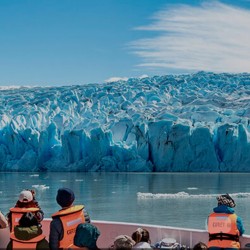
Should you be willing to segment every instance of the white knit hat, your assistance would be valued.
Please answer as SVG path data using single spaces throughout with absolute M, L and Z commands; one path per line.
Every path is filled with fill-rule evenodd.
M 19 197 L 19 201 L 22 202 L 26 203 L 32 201 L 33 199 L 33 193 L 32 195 L 31 191 L 27 190 L 23 190 L 20 194 Z

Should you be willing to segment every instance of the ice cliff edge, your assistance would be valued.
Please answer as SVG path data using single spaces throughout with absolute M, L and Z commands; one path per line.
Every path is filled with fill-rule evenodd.
M 29 88 L 1 89 L 0 96 L 0 171 L 143 171 L 147 172 L 156 171 L 160 172 L 167 171 L 209 171 L 213 172 L 224 171 L 250 171 L 250 74 L 219 74 L 201 72 L 194 74 L 174 76 L 170 75 L 139 79 L 131 78 L 127 81 L 123 81 L 101 84 L 95 84 L 59 87 L 39 87 Z

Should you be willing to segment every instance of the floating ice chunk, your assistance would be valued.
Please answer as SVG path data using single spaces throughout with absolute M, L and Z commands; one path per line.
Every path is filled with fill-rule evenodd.
M 140 199 L 170 199 L 189 198 L 197 199 L 210 198 L 214 198 L 220 195 L 222 194 L 191 194 L 184 192 L 179 192 L 174 194 L 168 193 L 157 193 L 155 194 L 151 193 L 147 193 L 137 192 L 137 198 Z M 232 197 L 241 198 L 250 198 L 250 193 L 245 193 L 241 192 L 243 193 L 230 193 L 231 198 Z
M 35 184 L 37 185 L 33 185 L 31 186 L 39 190 L 45 190 L 50 188 L 51 187 L 44 185 L 46 184 L 40 184 L 42 185 Z

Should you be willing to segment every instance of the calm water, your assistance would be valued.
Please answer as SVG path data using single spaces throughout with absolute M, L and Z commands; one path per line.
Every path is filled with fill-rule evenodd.
M 101 220 L 109 220 L 155 224 L 203 229 L 205 228 L 205 221 L 208 215 L 216 204 L 216 195 L 228 192 L 232 195 L 235 200 L 237 205 L 235 209 L 236 213 L 242 218 L 246 230 L 245 234 L 250 234 L 250 174 L 242 173 L 225 174 L 211 173 L 159 173 L 155 174 L 149 173 L 60 173 L 39 173 L 35 174 L 27 173 L 0 173 L 0 181 L 1 205 L 0 209 L 5 215 L 8 211 L 9 207 L 13 206 L 17 201 L 19 192 L 23 189 L 32 188 L 36 190 L 38 200 L 47 218 L 59 208 L 55 200 L 57 189 L 61 187 L 68 187 L 74 190 L 76 197 L 75 204 L 84 204 L 92 219 Z

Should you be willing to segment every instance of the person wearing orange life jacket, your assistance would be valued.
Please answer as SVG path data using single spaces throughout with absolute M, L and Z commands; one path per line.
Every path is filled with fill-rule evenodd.
M 7 246 L 7 250 L 18 249 L 26 249 L 45 250 L 49 249 L 49 244 L 47 240 L 46 240 L 38 221 L 34 214 L 32 212 L 28 212 L 28 213 L 23 214 L 19 221 L 19 225 L 18 225 L 14 227 L 14 231 L 10 234 L 10 241 L 8 245 Z
M 16 207 L 10 208 L 10 212 L 7 215 L 10 231 L 13 232 L 14 228 L 14 226 L 18 225 L 18 222 L 22 215 L 28 212 L 33 212 L 36 217 L 40 223 L 43 219 L 44 214 L 35 198 L 35 191 L 33 190 L 24 190 L 19 194 L 19 198 L 15 206 Z
M 90 218 L 88 214 L 83 205 L 73 205 L 75 198 L 74 192 L 68 188 L 60 188 L 57 193 L 56 200 L 58 204 L 63 208 L 52 215 L 52 220 L 50 224 L 50 230 L 49 241 L 50 249 L 53 250 L 67 248 L 73 245 L 73 241 L 75 234 L 77 226 L 82 223 L 91 223 Z
M 218 206 L 213 209 L 214 212 L 210 214 L 207 221 L 208 225 L 209 240 L 207 245 L 209 250 L 224 249 L 239 249 L 240 247 L 239 237 L 245 232 L 244 227 L 241 218 L 235 214 L 234 209 L 233 209 L 236 205 L 234 201 L 229 194 L 225 194 L 217 197 Z

